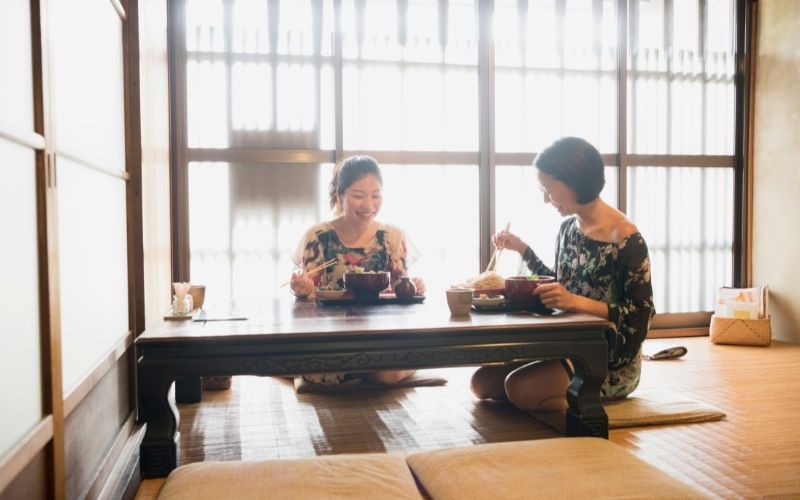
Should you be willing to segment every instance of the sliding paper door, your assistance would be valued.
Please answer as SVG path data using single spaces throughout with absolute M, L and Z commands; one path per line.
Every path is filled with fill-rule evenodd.
M 126 337 L 129 329 L 128 308 L 125 147 L 124 120 L 122 22 L 110 3 L 82 0 L 71 2 L 51 1 L 50 46 L 53 53 L 51 83 L 54 104 L 53 117 L 57 173 L 61 328 L 63 366 L 63 387 L 66 395 L 101 360 Z
M 39 142 L 34 134 L 30 18 L 28 1 L 23 0 L 0 2 L 0 72 L 15 78 L 0 78 L 0 232 L 0 337 L 0 400 L 4 401 L 4 411 L 0 411 L 0 460 L 43 418 L 41 371 L 40 321 L 35 148 Z

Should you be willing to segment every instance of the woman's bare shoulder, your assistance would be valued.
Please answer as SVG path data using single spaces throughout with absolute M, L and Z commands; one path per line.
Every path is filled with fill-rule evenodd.
M 618 243 L 630 236 L 639 232 L 637 226 L 629 219 L 623 215 L 613 224 L 612 233 L 613 241 Z

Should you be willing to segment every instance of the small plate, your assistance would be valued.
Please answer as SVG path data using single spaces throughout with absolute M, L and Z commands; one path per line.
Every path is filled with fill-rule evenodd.
M 473 296 L 476 298 L 480 297 L 480 295 L 484 294 L 490 297 L 492 297 L 504 294 L 506 288 L 475 288 L 474 291 Z
M 485 298 L 480 298 L 482 297 L 477 296 L 473 298 L 473 304 L 480 306 L 496 306 L 501 304 L 505 301 L 505 297 L 501 295 L 496 295 L 492 296 L 489 296 Z
M 316 297 L 322 299 L 338 299 L 342 298 L 347 294 L 347 290 L 343 289 L 316 289 Z

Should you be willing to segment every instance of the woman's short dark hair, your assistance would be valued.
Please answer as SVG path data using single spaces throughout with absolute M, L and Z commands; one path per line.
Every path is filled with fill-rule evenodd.
M 597 199 L 605 184 L 603 159 L 597 149 L 584 139 L 573 137 L 565 137 L 556 141 L 541 152 L 537 157 L 534 164 L 538 170 L 551 176 L 565 184 L 575 193 L 577 203 L 585 204 Z
M 338 213 L 340 211 L 339 200 L 348 187 L 366 175 L 374 175 L 382 186 L 382 177 L 380 168 L 376 160 L 369 156 L 352 156 L 341 161 L 334 169 L 329 188 L 329 201 L 331 209 Z

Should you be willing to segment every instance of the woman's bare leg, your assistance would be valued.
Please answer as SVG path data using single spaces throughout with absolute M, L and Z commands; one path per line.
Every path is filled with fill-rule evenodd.
M 472 392 L 480 399 L 486 399 L 498 401 L 504 401 L 508 399 L 506 395 L 504 384 L 505 380 L 509 373 L 522 366 L 524 366 L 520 363 L 495 366 L 481 366 L 472 376 L 470 384 Z
M 398 371 L 382 371 L 369 373 L 367 377 L 370 381 L 388 384 L 394 384 L 404 380 L 413 374 L 416 370 L 402 370 Z
M 507 397 L 518 408 L 529 411 L 543 413 L 562 411 L 567 409 L 566 391 L 571 381 L 571 377 L 562 361 L 550 360 L 531 363 L 520 367 L 508 374 L 504 384 Z

